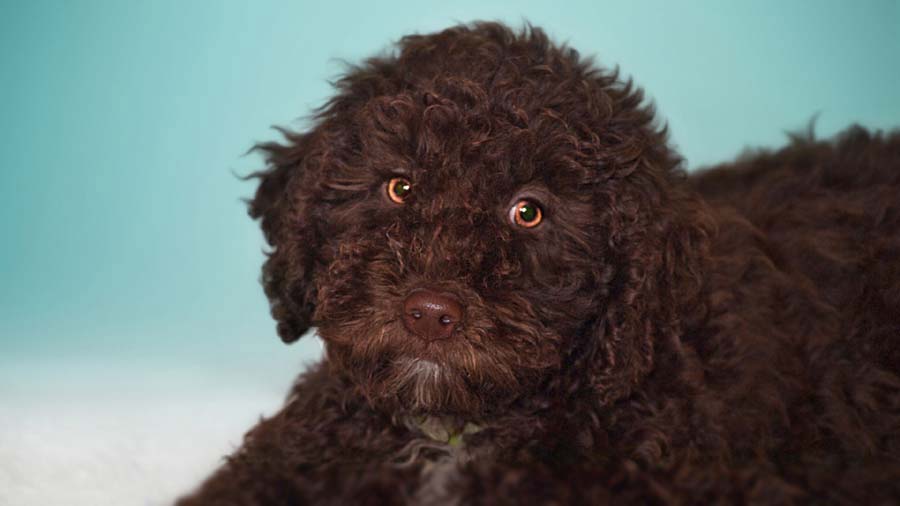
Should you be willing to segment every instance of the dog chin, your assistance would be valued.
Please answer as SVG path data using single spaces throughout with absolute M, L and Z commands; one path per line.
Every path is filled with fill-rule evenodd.
M 395 366 L 400 374 L 406 377 L 408 381 L 420 384 L 436 383 L 440 381 L 443 374 L 448 374 L 444 367 L 431 360 L 419 358 L 411 358 L 405 357 L 395 360 Z
M 382 383 L 379 394 L 380 400 L 392 404 L 391 408 L 417 414 L 451 413 L 456 414 L 480 412 L 482 402 L 466 383 L 458 372 L 446 365 L 428 359 L 403 357 L 394 360 L 389 377 Z

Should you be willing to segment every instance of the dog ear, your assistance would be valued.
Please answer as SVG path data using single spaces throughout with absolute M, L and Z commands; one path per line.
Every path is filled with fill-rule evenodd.
M 312 199 L 309 194 L 305 162 L 311 142 L 311 134 L 297 134 L 278 129 L 284 135 L 285 143 L 272 142 L 257 144 L 252 150 L 262 152 L 268 168 L 248 175 L 246 179 L 255 178 L 259 180 L 255 196 L 248 201 L 248 214 L 255 219 L 259 219 L 265 239 L 272 248 L 262 268 L 261 283 L 270 302 L 271 313 L 277 324 L 277 331 L 283 342 L 290 343 L 297 340 L 309 329 L 314 309 L 315 294 L 312 273 L 319 242 L 312 218 Z
M 677 161 L 660 159 L 651 164 L 642 159 L 642 166 L 619 181 L 608 181 L 603 190 L 605 214 L 607 237 L 614 275 L 606 285 L 608 293 L 599 307 L 588 336 L 586 356 L 589 380 L 603 403 L 610 403 L 629 394 L 655 367 L 679 367 L 682 360 L 681 336 L 692 320 L 701 318 L 705 308 L 700 300 L 703 276 L 701 272 L 703 259 L 708 255 L 708 237 L 714 227 L 704 200 L 687 187 L 683 171 L 675 167 Z

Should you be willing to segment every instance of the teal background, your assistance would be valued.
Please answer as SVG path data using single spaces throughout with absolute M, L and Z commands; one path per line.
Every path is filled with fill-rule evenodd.
M 289 349 L 278 341 L 258 279 L 264 245 L 256 224 L 247 217 L 241 198 L 249 196 L 255 187 L 234 177 L 260 167 L 257 155 L 242 156 L 255 141 L 275 139 L 271 124 L 304 128 L 302 117 L 330 95 L 328 82 L 341 71 L 340 59 L 354 61 L 383 50 L 403 33 L 435 31 L 461 21 L 498 18 L 518 26 L 526 19 L 607 66 L 618 65 L 648 92 L 671 127 L 672 137 L 692 168 L 733 157 L 745 147 L 782 145 L 785 131 L 801 129 L 818 113 L 817 132 L 827 137 L 854 121 L 875 129 L 900 125 L 900 12 L 897 1 L 614 2 L 591 0 L 567 2 L 472 0 L 420 2 L 61 1 L 40 1 L 0 3 L 0 398 L 52 402 L 139 391 L 153 393 L 159 403 L 171 393 L 249 388 L 267 400 L 246 417 L 272 407 L 295 373 L 320 352 L 316 339 L 305 339 Z
M 263 245 L 255 224 L 247 218 L 240 198 L 250 195 L 254 186 L 233 176 L 261 166 L 257 156 L 241 157 L 253 142 L 276 137 L 269 125 L 304 126 L 298 119 L 330 96 L 327 82 L 341 71 L 339 59 L 355 61 L 381 50 L 403 33 L 433 31 L 460 21 L 498 18 L 519 26 L 525 18 L 605 65 L 618 65 L 646 89 L 672 127 L 673 139 L 693 167 L 734 156 L 746 145 L 781 145 L 784 131 L 801 128 L 819 112 L 818 131 L 826 136 L 854 121 L 876 128 L 900 124 L 900 12 L 896 1 L 844 2 L 570 2 L 566 3 L 478 1 L 377 3 L 373 2 L 211 2 L 158 0 L 149 2 L 75 1 L 4 3 L 0 9 L 0 242 L 0 362 L 102 356 L 104 360 L 218 361 L 230 357 L 267 361 L 288 354 L 278 344 L 257 279 Z

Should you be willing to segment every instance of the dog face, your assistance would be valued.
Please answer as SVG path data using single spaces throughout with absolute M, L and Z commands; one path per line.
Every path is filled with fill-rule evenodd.
M 282 339 L 291 342 L 313 324 L 324 341 L 331 366 L 349 377 L 374 406 L 397 412 L 475 415 L 537 397 L 588 387 L 610 399 L 623 394 L 651 368 L 654 343 L 672 331 L 674 302 L 659 291 L 677 284 L 665 276 L 679 256 L 671 241 L 684 199 L 671 190 L 672 168 L 678 163 L 665 147 L 664 135 L 654 130 L 652 112 L 641 106 L 641 94 L 580 60 L 576 52 L 553 46 L 539 29 L 517 34 L 498 24 L 479 24 L 403 39 L 397 56 L 369 60 L 337 82 L 337 95 L 319 111 L 315 128 L 303 134 L 285 132 L 286 142 L 261 145 L 269 164 L 249 211 L 258 218 L 273 249 L 262 273 Z

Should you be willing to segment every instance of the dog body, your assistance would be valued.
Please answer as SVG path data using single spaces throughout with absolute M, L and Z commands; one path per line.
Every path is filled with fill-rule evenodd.
M 900 500 L 900 133 L 884 136 L 853 127 L 828 143 L 799 137 L 781 151 L 750 154 L 733 163 L 686 176 L 638 91 L 565 48 L 553 46 L 539 29 L 517 35 L 501 25 L 484 23 L 403 39 L 399 55 L 369 60 L 337 84 L 339 94 L 320 111 L 316 128 L 261 147 L 269 161 L 250 209 L 273 248 L 262 275 L 282 339 L 292 341 L 314 324 L 326 345 L 326 359 L 300 376 L 281 412 L 254 427 L 229 462 L 182 504 L 448 504 L 759 503 L 889 504 Z

